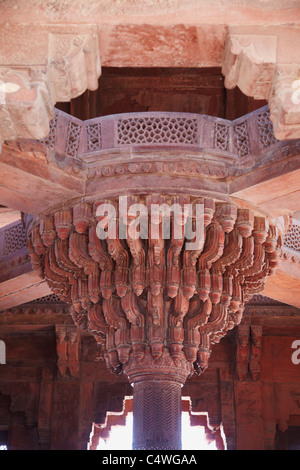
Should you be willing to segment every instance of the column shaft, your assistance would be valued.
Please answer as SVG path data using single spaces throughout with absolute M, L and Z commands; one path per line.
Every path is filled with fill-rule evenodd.
M 170 381 L 158 381 L 152 380 L 140 382 L 134 384 L 133 402 L 133 450 L 181 450 L 181 384 Z

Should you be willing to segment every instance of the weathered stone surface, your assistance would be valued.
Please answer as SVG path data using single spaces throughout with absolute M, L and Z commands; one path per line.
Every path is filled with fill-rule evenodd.
M 222 70 L 225 76 L 225 87 L 230 88 L 237 86 L 248 96 L 252 96 L 258 99 L 265 99 L 269 102 L 270 116 L 274 130 L 275 137 L 279 140 L 299 138 L 300 101 L 299 96 L 299 63 L 300 59 L 296 45 L 299 41 L 299 32 L 293 29 L 285 28 L 276 29 L 271 27 L 266 30 L 260 27 L 248 28 L 232 27 L 228 35 L 224 54 Z
M 298 37 L 297 29 L 289 25 L 298 24 L 299 8 L 295 2 L 283 7 L 276 2 L 268 3 L 258 2 L 250 7 L 244 4 L 230 3 L 225 6 L 219 2 L 199 4 L 179 1 L 174 4 L 169 2 L 160 8 L 151 2 L 139 6 L 136 2 L 123 2 L 116 4 L 78 1 L 73 4 L 64 1 L 34 2 L 29 23 L 23 2 L 19 0 L 3 6 L 1 19 L 3 26 L 0 36 L 1 47 L 0 78 L 5 83 L 4 89 L 9 90 L 9 84 L 17 86 L 19 90 L 4 94 L 1 105 L 2 121 L 6 123 L 0 130 L 0 140 L 19 138 L 42 138 L 47 135 L 54 105 L 59 101 L 67 101 L 83 93 L 86 89 L 93 90 L 97 88 L 102 65 L 112 67 L 223 67 L 227 85 L 231 87 L 237 85 L 248 95 L 261 97 L 269 101 L 275 134 L 278 139 L 299 138 L 299 104 L 291 104 L 292 84 L 298 79 L 299 57 L 295 56 Z M 293 65 L 292 73 L 285 71 Z M 263 19 L 267 16 L 267 25 Z

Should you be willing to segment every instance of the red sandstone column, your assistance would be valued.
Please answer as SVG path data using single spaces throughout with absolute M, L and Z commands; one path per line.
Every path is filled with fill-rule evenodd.
M 29 223 L 28 248 L 34 268 L 43 273 L 54 292 L 71 305 L 70 312 L 76 326 L 92 334 L 104 348 L 104 356 L 109 370 L 117 374 L 125 372 L 134 388 L 134 449 L 157 449 L 176 450 L 181 448 L 181 387 L 193 372 L 200 374 L 207 368 L 212 345 L 219 342 L 226 333 L 241 321 L 245 301 L 262 290 L 267 277 L 277 266 L 281 243 L 275 226 L 270 229 L 269 221 L 231 203 L 216 203 L 212 199 L 192 201 L 204 210 L 203 225 L 205 237 L 199 239 L 192 250 L 185 245 L 185 232 L 175 233 L 178 223 L 174 215 L 169 241 L 163 232 L 163 216 L 148 220 L 150 236 L 145 244 L 141 238 L 126 234 L 126 242 L 115 233 L 103 240 L 98 237 L 94 217 L 107 228 L 108 222 L 98 212 L 98 198 L 93 204 L 79 203 Z M 191 201 L 190 197 L 151 195 L 131 200 L 149 207 L 179 202 L 184 207 L 186 202 Z M 114 219 L 117 212 L 117 201 L 112 200 Z M 196 225 L 197 215 L 189 214 Z M 125 215 L 120 212 L 116 219 L 120 220 Z M 181 213 L 181 223 L 185 220 Z
M 155 449 L 164 450 L 181 450 L 181 384 L 170 381 L 153 381 L 140 382 L 134 385 L 133 402 L 133 450 L 151 450 Z
M 183 356 L 175 360 L 171 357 L 167 348 L 165 348 L 161 357 L 157 359 L 152 358 L 150 351 L 146 351 L 144 358 L 141 360 L 131 359 L 125 370 L 133 387 L 133 450 L 181 450 L 181 389 L 191 371 L 191 364 L 187 362 Z

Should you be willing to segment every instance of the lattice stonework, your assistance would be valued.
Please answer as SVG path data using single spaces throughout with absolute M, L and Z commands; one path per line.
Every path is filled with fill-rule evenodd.
M 69 155 L 75 157 L 77 154 L 79 147 L 80 142 L 81 126 L 71 121 L 69 123 L 68 130 L 68 134 L 66 147 L 65 152 Z
M 214 142 L 215 148 L 217 148 L 224 151 L 228 151 L 229 145 L 229 126 L 218 123 L 215 124 L 214 133 Z
M 257 120 L 259 133 L 261 142 L 264 147 L 268 147 L 273 144 L 277 142 L 276 138 L 274 136 L 273 130 L 273 126 L 269 116 L 270 116 L 270 112 L 266 112 L 259 114 Z
M 101 129 L 101 125 L 100 123 L 97 123 L 93 124 L 87 125 L 86 129 L 87 135 L 87 151 L 93 151 L 101 149 L 102 145 Z
M 41 142 L 49 148 L 54 150 L 54 146 L 56 141 L 56 132 L 58 116 L 56 114 L 55 117 L 50 121 L 49 126 L 50 130 L 48 136 L 44 139 L 41 140 Z
M 57 295 L 53 294 L 51 294 L 34 300 L 32 303 L 62 303 L 61 299 Z
M 285 238 L 285 243 L 284 241 L 285 246 L 292 249 L 296 251 L 300 251 L 300 226 L 298 225 L 293 224 L 290 229 Z
M 24 248 L 27 244 L 27 240 L 25 231 L 22 223 L 19 223 L 19 224 L 9 228 L 6 230 L 4 235 L 5 237 L 5 243 L 4 254 L 6 255 L 11 254 Z
M 197 136 L 198 124 L 197 119 L 166 117 L 155 117 L 150 117 L 132 118 L 122 119 L 118 121 L 118 145 L 149 144 L 172 144 L 176 145 L 181 144 L 186 144 L 197 145 Z
M 247 126 L 247 122 L 245 121 L 235 126 L 234 127 L 235 140 L 239 157 L 243 157 L 249 154 L 250 152 L 250 146 L 248 132 Z

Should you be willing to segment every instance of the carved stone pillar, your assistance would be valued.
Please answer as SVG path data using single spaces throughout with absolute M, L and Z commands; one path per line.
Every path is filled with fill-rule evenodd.
M 175 360 L 171 357 L 167 348 L 163 349 L 162 356 L 157 360 L 154 359 L 149 348 L 145 353 L 144 357 L 141 361 L 132 359 L 127 364 L 124 371 L 133 386 L 133 449 L 138 450 L 181 450 L 181 389 L 188 375 L 192 373 L 192 366 L 185 358 L 183 354 Z
M 133 414 L 134 418 L 133 425 L 133 450 L 181 450 L 181 387 L 179 383 L 166 380 L 160 382 L 150 381 L 140 382 L 134 385 L 133 402 Z
M 110 189 L 102 181 L 89 187 L 89 196 L 72 200 L 45 212 L 35 219 L 27 221 L 28 250 L 34 269 L 43 276 L 54 293 L 70 305 L 70 313 L 77 327 L 94 336 L 101 347 L 108 369 L 115 374 L 125 373 L 134 389 L 134 448 L 139 449 L 180 449 L 181 387 L 193 373 L 201 374 L 207 369 L 212 348 L 229 331 L 241 322 L 246 301 L 263 290 L 267 278 L 276 269 L 282 244 L 282 237 L 278 228 L 265 215 L 232 201 L 216 192 L 220 182 L 213 177 L 186 179 L 187 189 L 170 189 L 168 180 L 160 190 L 152 188 L 153 179 L 149 180 L 143 175 L 136 175 L 139 165 L 129 163 L 128 168 L 138 180 L 138 187 L 128 196 L 129 190 L 123 187 L 128 181 L 116 176 Z M 62 368 L 73 364 L 73 349 L 66 349 L 64 330 L 59 332 L 58 350 Z M 154 134 L 159 133 L 165 140 L 166 131 L 175 124 L 168 118 L 152 122 Z M 206 185 L 209 179 L 210 188 L 189 193 L 188 184 Z M 128 125 L 122 135 L 127 138 L 133 121 L 128 121 Z M 117 183 L 122 197 L 126 197 L 126 202 L 115 194 Z M 183 135 L 189 136 L 192 129 L 189 123 Z M 160 151 L 153 150 L 153 158 L 160 158 Z M 110 178 L 110 169 L 105 168 L 105 178 Z M 143 122 L 144 116 L 139 116 L 137 124 Z M 140 185 L 147 180 L 150 187 Z M 162 172 L 161 161 L 156 167 Z M 141 128 L 134 136 L 140 136 Z M 151 171 L 147 164 L 144 169 Z

